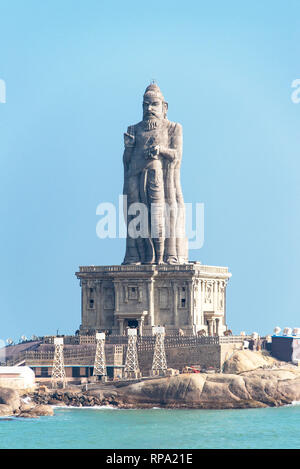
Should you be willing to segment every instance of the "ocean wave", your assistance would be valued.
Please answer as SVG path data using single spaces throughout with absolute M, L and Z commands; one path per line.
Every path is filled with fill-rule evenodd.
M 292 401 L 292 403 L 291 404 L 287 404 L 286 407 L 293 406 L 300 406 L 300 401 Z

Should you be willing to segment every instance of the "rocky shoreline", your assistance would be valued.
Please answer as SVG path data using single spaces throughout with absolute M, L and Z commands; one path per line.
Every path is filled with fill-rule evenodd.
M 53 408 L 49 405 L 41 404 L 37 403 L 32 399 L 28 396 L 20 396 L 19 392 L 13 389 L 9 388 L 5 388 L 1 387 L 0 390 L 0 417 L 10 417 L 35 418 L 42 416 L 50 416 L 54 415 Z
M 99 384 L 96 389 L 84 391 L 79 387 L 74 386 L 67 389 L 50 390 L 44 387 L 22 399 L 15 390 L 0 388 L 0 416 L 11 415 L 22 417 L 38 417 L 42 415 L 53 415 L 53 406 L 91 407 L 98 406 L 110 406 L 121 409 L 143 408 L 142 409 L 157 407 L 164 408 L 215 409 L 235 409 L 269 407 L 291 404 L 295 401 L 300 401 L 300 368 L 289 364 L 283 363 L 257 352 L 245 351 L 237 351 L 225 364 L 223 373 L 219 374 L 200 373 L 196 374 L 182 374 L 175 376 L 144 380 L 123 386 Z

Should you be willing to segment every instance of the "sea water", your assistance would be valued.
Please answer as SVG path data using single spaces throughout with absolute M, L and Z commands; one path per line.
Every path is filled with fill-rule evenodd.
M 300 448 L 300 405 L 293 405 L 277 408 L 250 409 L 236 410 L 210 410 L 162 409 L 156 408 L 144 410 L 129 410 L 110 408 L 55 408 L 55 415 L 51 417 L 41 417 L 37 419 L 25 419 L 20 418 L 0 419 L 0 448 L 88 448 L 127 449 L 138 448 L 160 449 L 167 448 L 176 449 L 215 448 Z

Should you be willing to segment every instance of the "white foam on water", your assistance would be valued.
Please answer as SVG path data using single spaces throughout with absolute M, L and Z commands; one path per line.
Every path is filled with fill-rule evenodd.
M 32 399 L 28 396 L 24 398 L 21 398 L 21 400 L 22 402 L 27 404 L 27 403 L 31 402 Z
M 292 403 L 290 404 L 285 405 L 288 407 L 291 406 L 300 406 L 300 401 L 292 401 Z
M 125 411 L 146 410 L 162 410 L 162 408 L 158 407 L 152 407 L 151 409 L 145 408 L 147 409 L 135 408 L 119 408 L 115 406 L 106 405 L 104 406 L 86 406 L 78 407 L 80 406 L 56 405 L 51 405 L 52 408 L 56 410 L 59 409 L 64 409 L 79 410 L 84 409 L 105 410 L 114 410 Z
M 116 407 L 107 405 L 108 406 L 80 406 L 82 407 L 76 406 L 71 406 L 65 405 L 61 406 L 57 405 L 52 405 L 50 406 L 54 409 L 73 409 L 71 410 L 78 409 L 78 410 L 85 409 L 106 410 L 121 410 Z

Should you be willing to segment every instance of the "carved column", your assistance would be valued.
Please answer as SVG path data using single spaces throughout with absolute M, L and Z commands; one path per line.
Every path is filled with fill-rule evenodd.
M 81 280 L 82 296 L 81 294 L 82 306 L 81 310 L 82 312 L 82 325 L 83 327 L 87 327 L 86 320 L 87 322 L 87 290 L 86 292 L 87 286 L 87 281 L 85 280 Z
M 208 287 L 207 289 L 208 283 L 206 279 L 204 280 L 203 281 L 203 295 L 204 303 L 208 303 Z
M 204 315 L 203 311 L 204 299 L 204 282 L 201 278 L 199 281 L 199 286 L 200 296 L 199 300 L 200 316 L 200 324 L 203 325 L 204 323 Z
M 123 335 L 124 329 L 124 319 L 118 319 L 119 325 L 119 331 L 120 335 Z
M 220 321 L 217 317 L 216 322 L 216 336 L 219 336 L 219 321 Z
M 213 283 L 213 305 L 214 311 L 217 311 L 218 309 L 218 280 L 214 280 Z
M 143 334 L 143 325 L 144 319 L 143 317 L 139 319 L 138 320 L 138 326 L 139 336 L 142 336 Z
M 198 287 L 198 281 L 196 278 L 193 283 L 194 283 L 193 301 L 193 302 L 194 320 L 194 322 L 193 320 L 194 325 L 198 324 Z
M 224 289 L 223 306 L 223 313 L 224 311 L 223 318 L 223 325 L 226 325 L 226 289 L 228 281 L 226 279 L 224 282 Z
M 147 280 L 148 296 L 148 302 L 149 320 L 150 326 L 153 326 L 155 324 L 154 313 L 154 280 L 152 279 L 148 281 Z
M 171 282 L 172 294 L 171 296 L 172 300 L 172 306 L 174 317 L 174 326 L 177 327 L 179 326 L 178 309 L 178 289 L 177 282 L 172 280 Z
M 128 303 L 128 283 L 126 282 L 124 282 L 123 287 L 124 299 L 124 303 Z
M 214 319 L 212 320 L 213 330 L 213 334 L 211 335 L 216 336 L 216 320 Z
M 194 316 L 194 285 L 193 281 L 191 281 L 188 283 L 189 293 L 189 325 L 193 325 L 195 323 Z
M 101 284 L 101 280 L 96 280 L 95 283 L 95 294 L 96 322 L 96 327 L 99 328 L 101 327 L 104 321 L 103 314 L 102 303 Z
M 211 336 L 212 334 L 212 321 L 210 318 L 208 321 L 208 336 Z
M 141 303 L 143 298 L 143 284 L 142 282 L 138 282 L 138 302 Z
M 120 282 L 118 281 L 114 281 L 114 285 L 115 299 L 115 312 L 116 314 L 119 310 L 120 292 Z

